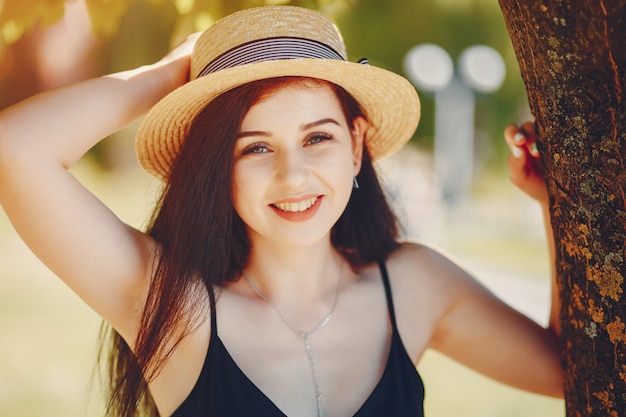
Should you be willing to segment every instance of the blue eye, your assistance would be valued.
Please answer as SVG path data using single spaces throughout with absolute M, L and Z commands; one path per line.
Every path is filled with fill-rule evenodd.
M 334 139 L 335 138 L 331 135 L 326 133 L 316 133 L 309 135 L 306 140 L 306 144 L 309 145 L 317 144 L 322 142 L 325 141 Z
M 260 154 L 269 152 L 269 150 L 266 144 L 262 143 L 254 143 L 249 145 L 242 150 L 242 155 L 255 154 Z

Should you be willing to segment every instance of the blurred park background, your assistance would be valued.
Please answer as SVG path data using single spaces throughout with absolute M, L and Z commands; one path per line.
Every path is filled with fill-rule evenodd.
M 542 324 L 547 320 L 549 291 L 547 254 L 539 208 L 507 182 L 506 161 L 509 152 L 501 136 L 505 124 L 530 118 L 524 88 L 497 0 L 175 0 L 0 0 L 0 109 L 39 92 L 75 81 L 154 62 L 191 32 L 204 29 L 221 16 L 243 8 L 265 4 L 292 4 L 319 9 L 335 21 L 343 33 L 352 62 L 366 56 L 371 63 L 415 79 L 405 57 L 419 45 L 435 45 L 446 52 L 443 69 L 433 60 L 434 69 L 421 62 L 419 70 L 436 81 L 448 70 L 449 82 L 436 88 L 415 84 L 422 100 L 422 121 L 408 148 L 380 163 L 380 168 L 408 237 L 427 241 L 450 253 L 498 295 Z M 102 405 L 93 371 L 100 320 L 28 251 L 0 210 L 0 416 L 102 416 Z M 486 379 L 433 352 L 428 352 L 419 367 L 426 386 L 426 413 L 429 417 L 564 416 L 563 402 L 511 389 Z M 73 168 L 74 173 L 124 221 L 140 229 L 146 223 L 160 185 L 139 169 L 134 157 L 133 136 L 137 125 L 132 125 L 102 142 Z M 489 89 L 469 88 L 461 66 L 464 51 L 479 44 L 497 51 L 505 72 L 484 70 L 482 77 L 502 77 Z M 470 98 L 464 107 L 442 109 L 448 84 L 462 83 L 461 97 Z M 457 170 L 441 169 L 440 155 L 458 158 Z M 440 140 L 445 133 L 456 139 L 442 147 Z M 463 186 L 447 190 L 449 183 Z

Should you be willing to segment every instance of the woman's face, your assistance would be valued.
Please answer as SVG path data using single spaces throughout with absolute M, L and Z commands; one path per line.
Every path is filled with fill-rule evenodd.
M 288 84 L 265 96 L 251 108 L 244 118 L 235 144 L 233 190 L 234 208 L 247 226 L 252 244 L 264 241 L 293 248 L 312 244 L 330 236 L 329 232 L 344 210 L 352 192 L 353 178 L 359 171 L 361 163 L 362 143 L 366 122 L 362 117 L 353 121 L 354 129 L 350 130 L 336 95 L 328 85 L 308 81 Z

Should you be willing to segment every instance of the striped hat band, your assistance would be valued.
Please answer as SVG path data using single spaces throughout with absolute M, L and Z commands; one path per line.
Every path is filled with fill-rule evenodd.
M 330 47 L 320 42 L 308 39 L 291 37 L 276 37 L 274 38 L 259 39 L 238 46 L 223 53 L 212 61 L 198 74 L 198 78 L 221 70 L 247 64 L 266 61 L 289 59 L 308 58 L 319 59 L 344 60 L 340 54 Z

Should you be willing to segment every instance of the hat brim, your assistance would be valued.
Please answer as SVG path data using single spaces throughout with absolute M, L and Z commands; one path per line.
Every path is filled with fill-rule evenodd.
M 359 102 L 370 123 L 369 129 L 366 133 L 366 142 L 373 160 L 380 159 L 393 153 L 409 141 L 416 129 L 420 118 L 420 102 L 414 87 L 404 78 L 392 72 L 377 67 L 344 61 L 313 59 L 289 59 L 252 63 L 227 69 L 192 80 L 168 94 L 151 109 L 141 123 L 136 136 L 136 149 L 138 161 L 147 172 L 161 179 L 165 179 L 179 150 L 189 131 L 191 123 L 202 109 L 217 96 L 238 86 L 257 80 L 287 76 L 309 77 L 324 80 L 341 86 Z

